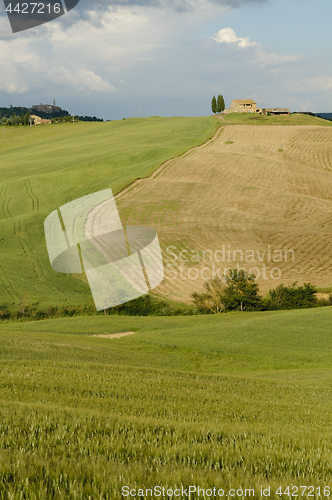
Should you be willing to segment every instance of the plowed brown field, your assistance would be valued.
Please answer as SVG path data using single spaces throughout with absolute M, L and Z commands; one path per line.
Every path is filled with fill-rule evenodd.
M 329 285 L 332 281 L 332 128 L 319 126 L 263 126 L 237 125 L 224 127 L 212 141 L 162 166 L 151 178 L 138 181 L 116 197 L 123 224 L 128 225 L 146 225 L 157 230 L 165 260 L 165 279 L 155 291 L 174 300 L 190 301 L 190 293 L 201 290 L 203 282 L 217 274 L 223 275 L 227 268 L 240 266 L 257 275 L 261 293 L 265 293 L 279 283 L 290 284 L 296 281 L 300 284 L 307 282 L 317 285 Z M 233 144 L 225 144 L 228 138 Z

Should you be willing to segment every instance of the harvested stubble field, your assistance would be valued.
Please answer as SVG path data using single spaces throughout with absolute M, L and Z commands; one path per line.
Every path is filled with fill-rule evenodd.
M 286 284 L 310 282 L 318 286 L 329 286 L 332 280 L 332 126 L 323 120 L 292 116 L 273 119 L 271 126 L 254 121 L 248 125 L 247 116 L 244 124 L 229 125 L 225 118 L 222 128 L 212 141 L 166 164 L 150 178 L 137 182 L 118 196 L 118 206 L 126 225 L 149 225 L 157 230 L 167 265 L 166 278 L 156 291 L 175 300 L 190 301 L 191 292 L 200 290 L 205 280 L 212 277 L 217 269 L 221 276 L 227 268 L 239 266 L 251 270 L 257 276 L 261 292 L 266 293 L 280 283 Z M 293 125 L 299 121 L 308 125 Z M 234 123 L 241 123 L 238 116 Z

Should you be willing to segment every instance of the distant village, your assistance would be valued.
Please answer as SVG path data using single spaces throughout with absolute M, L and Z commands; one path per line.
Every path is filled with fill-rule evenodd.
M 72 116 L 67 111 L 56 105 L 56 101 L 53 101 L 53 105 L 45 104 L 34 105 L 30 108 L 19 106 L 21 107 L 15 107 L 11 106 L 7 108 L 0 107 L 0 122 L 3 125 L 39 125 L 48 124 L 65 121 L 89 121 L 100 122 L 104 121 L 94 116 Z
M 51 119 L 48 119 L 42 118 L 38 115 L 37 115 L 33 113 L 38 113 L 57 114 L 61 111 L 61 108 L 57 106 L 55 100 L 54 100 L 52 105 L 44 105 L 42 104 L 38 105 L 34 105 L 30 108 L 28 108 L 31 113 L 31 118 L 33 121 L 35 125 L 44 124 L 50 124 L 52 123 Z

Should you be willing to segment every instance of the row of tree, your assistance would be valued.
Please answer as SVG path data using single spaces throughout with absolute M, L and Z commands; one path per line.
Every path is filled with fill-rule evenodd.
M 201 313 L 210 314 L 215 314 L 234 310 L 243 311 L 255 311 L 286 309 L 297 309 L 332 305 L 332 296 L 331 293 L 328 299 L 318 300 L 315 287 L 309 283 L 299 286 L 295 283 L 291 286 L 280 285 L 270 291 L 267 297 L 263 299 L 259 294 L 259 289 L 258 285 L 255 281 L 255 276 L 248 274 L 245 270 L 231 269 L 228 275 L 221 278 L 217 277 L 205 283 L 203 292 L 192 294 L 194 304 Z
M 30 119 L 31 115 L 29 111 L 26 114 L 22 113 L 21 117 L 15 114 L 9 117 L 3 117 L 1 120 L 1 125 L 11 126 L 12 125 L 30 125 Z M 94 117 L 84 116 L 75 116 L 74 118 L 75 122 L 80 121 L 98 122 L 102 122 L 105 120 Z M 69 115 L 64 116 L 51 118 L 51 123 L 58 123 L 69 122 L 73 121 L 73 116 Z M 31 122 L 33 125 L 34 121 L 32 118 Z
M 30 123 L 30 119 L 31 115 L 29 111 L 26 114 L 22 113 L 22 115 L 18 115 L 14 114 L 8 117 L 2 117 L 1 122 L 2 125 L 29 125 Z
M 219 113 L 225 110 L 225 104 L 224 99 L 222 95 L 218 95 L 217 100 L 215 96 L 213 96 L 211 104 L 211 108 L 213 113 Z
M 78 121 L 91 122 L 101 122 L 105 121 L 94 116 L 93 117 L 87 116 L 73 116 L 69 115 L 67 116 L 52 118 L 51 121 L 52 123 L 56 123 L 69 122 L 73 121 L 73 117 L 76 123 Z
M 29 110 L 28 108 L 22 107 L 13 107 L 12 105 L 9 107 L 0 107 L 0 120 L 2 120 L 4 118 L 9 118 L 12 116 L 21 116 L 22 114 L 26 114 Z

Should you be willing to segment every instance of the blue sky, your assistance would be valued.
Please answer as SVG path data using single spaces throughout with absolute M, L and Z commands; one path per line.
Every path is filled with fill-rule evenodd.
M 81 0 L 78 6 L 66 15 L 45 25 L 12 35 L 2 1 L 0 11 L 0 106 L 52 103 L 53 99 L 63 108 L 81 115 L 90 114 L 107 119 L 118 119 L 140 115 L 185 116 L 203 116 L 211 113 L 210 103 L 213 95 L 223 94 L 227 105 L 235 98 L 254 98 L 261 107 L 288 107 L 293 111 L 332 112 L 332 55 L 331 32 L 332 4 L 330 0 L 140 0 L 118 1 L 100 0 L 96 2 Z

